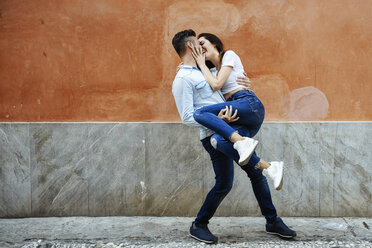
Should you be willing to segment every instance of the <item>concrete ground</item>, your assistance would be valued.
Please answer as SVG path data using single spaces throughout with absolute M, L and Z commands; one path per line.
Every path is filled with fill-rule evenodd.
M 211 231 L 220 238 L 217 245 L 207 245 L 199 242 L 189 237 L 188 230 L 193 218 L 183 217 L 61 217 L 48 218 L 0 219 L 0 247 L 91 247 L 213 247 L 372 247 L 372 218 L 283 218 L 284 222 L 296 231 L 298 236 L 293 240 L 283 240 L 276 236 L 266 234 L 264 230 L 265 220 L 261 217 L 214 217 L 209 226 Z

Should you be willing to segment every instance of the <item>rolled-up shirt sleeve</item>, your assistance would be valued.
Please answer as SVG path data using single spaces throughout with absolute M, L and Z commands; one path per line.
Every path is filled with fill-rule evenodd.
M 176 78 L 173 83 L 172 88 L 172 92 L 175 99 L 176 105 L 181 118 L 183 123 L 186 125 L 196 127 L 201 127 L 203 126 L 198 123 L 197 123 L 193 117 L 194 110 L 193 99 L 193 91 L 191 83 L 190 83 L 186 80 L 182 78 Z

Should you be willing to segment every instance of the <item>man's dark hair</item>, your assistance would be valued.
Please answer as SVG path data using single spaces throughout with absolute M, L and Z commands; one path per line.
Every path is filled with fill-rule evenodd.
M 192 37 L 196 37 L 196 33 L 191 29 L 189 29 L 177 33 L 173 38 L 172 41 L 173 46 L 179 56 L 182 57 L 184 54 L 186 50 L 186 46 L 188 41 L 193 41 L 189 38 Z

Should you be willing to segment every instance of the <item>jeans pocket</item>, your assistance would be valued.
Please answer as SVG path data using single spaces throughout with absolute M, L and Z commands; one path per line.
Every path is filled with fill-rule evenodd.
M 195 87 L 197 91 L 201 98 L 208 98 L 212 96 L 213 92 L 213 91 L 210 86 L 206 80 L 205 80 L 196 84 Z
M 265 113 L 264 107 L 260 100 L 257 98 L 253 98 L 255 99 L 251 99 L 251 101 L 249 103 L 252 113 L 254 113 L 259 120 L 262 121 L 263 121 Z

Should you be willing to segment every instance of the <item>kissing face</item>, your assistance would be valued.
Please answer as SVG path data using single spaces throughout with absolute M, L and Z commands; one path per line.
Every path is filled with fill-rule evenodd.
M 214 45 L 208 40 L 204 37 L 200 37 L 198 41 L 199 41 L 200 46 L 202 47 L 203 53 L 205 53 L 205 56 L 206 60 L 211 60 L 214 56 L 218 56 L 219 55 L 218 51 Z

